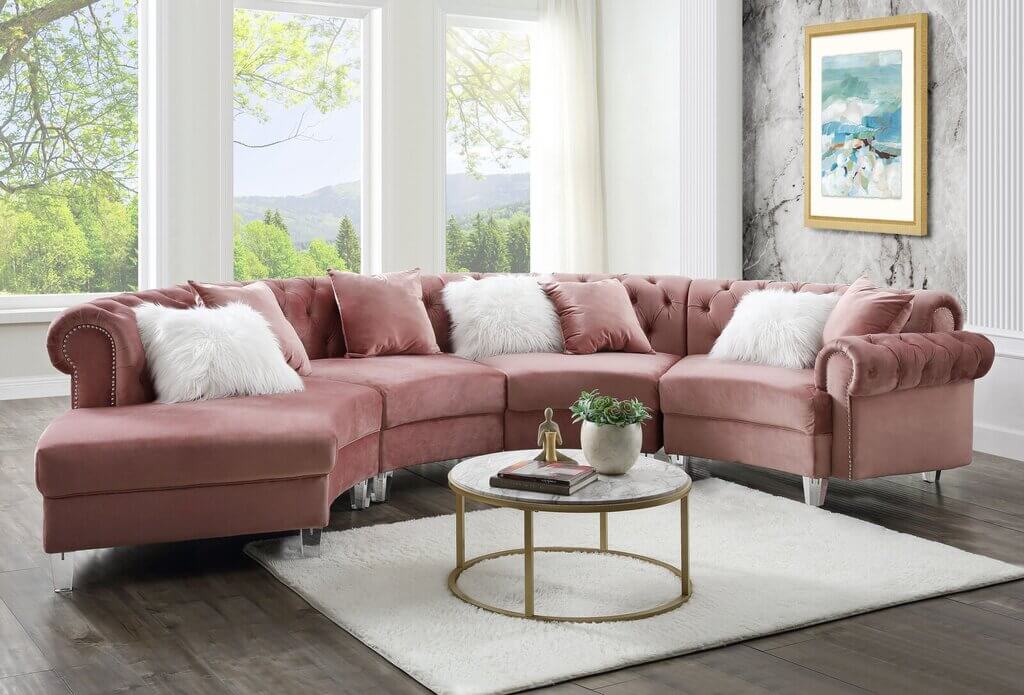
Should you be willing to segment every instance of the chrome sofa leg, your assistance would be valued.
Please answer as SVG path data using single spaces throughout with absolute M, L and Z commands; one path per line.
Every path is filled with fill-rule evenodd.
M 814 477 L 802 477 L 805 503 L 811 506 L 819 507 L 824 504 L 826 496 L 828 484 L 828 478 L 815 478 Z
M 53 587 L 55 593 L 63 593 L 72 591 L 73 587 L 75 564 L 74 552 L 68 552 L 66 553 L 55 553 L 50 555 L 50 564 Z
M 354 510 L 361 510 L 370 507 L 370 500 L 368 480 L 364 480 L 355 484 L 351 489 L 351 508 Z
M 938 483 L 942 470 L 936 470 L 934 471 L 922 472 L 921 475 L 923 481 L 927 483 Z
M 322 529 L 318 528 L 304 528 L 300 530 L 301 555 L 304 557 L 311 557 L 315 558 L 320 557 L 320 550 L 322 533 Z
M 393 475 L 393 471 L 389 471 L 379 474 L 370 479 L 370 498 L 372 502 L 386 502 L 390 495 Z

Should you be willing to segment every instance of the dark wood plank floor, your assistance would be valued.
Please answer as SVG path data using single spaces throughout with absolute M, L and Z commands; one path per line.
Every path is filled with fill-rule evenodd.
M 41 504 L 34 482 L 33 446 L 50 418 L 67 408 L 66 398 L 0 402 L 0 693 L 420 693 L 424 688 L 326 619 L 242 554 L 243 538 L 103 550 L 89 553 L 80 561 L 73 595 L 54 596 L 40 542 Z M 544 690 L 564 694 L 758 693 L 779 692 L 1020 693 L 1024 687 L 1024 580 L 976 591 L 916 603 L 696 654 L 591 677 Z M 979 454 L 971 467 L 946 473 L 937 488 L 909 476 L 857 483 L 831 482 L 827 508 L 894 529 L 1024 565 L 1024 464 Z M 335 530 L 451 512 L 452 499 L 443 484 L 446 467 L 436 463 L 397 474 L 393 501 L 358 513 L 337 504 L 330 525 Z M 798 479 L 732 464 L 697 462 L 695 477 L 713 475 L 793 499 L 801 496 Z

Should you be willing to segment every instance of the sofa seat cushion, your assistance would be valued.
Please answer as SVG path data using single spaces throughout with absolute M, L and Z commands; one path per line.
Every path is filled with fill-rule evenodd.
M 795 430 L 808 434 L 831 433 L 831 396 L 815 387 L 813 370 L 759 365 L 752 363 L 711 359 L 704 355 L 694 355 L 683 358 L 662 377 L 660 387 L 662 412 L 666 413 L 767 425 Z
M 681 358 L 676 355 L 661 352 L 652 354 L 605 352 L 583 355 L 536 353 L 497 356 L 485 359 L 483 363 L 501 371 L 508 378 L 508 409 L 512 411 L 533 411 L 551 407 L 555 409 L 567 409 L 578 397 L 581 391 L 598 389 L 601 393 L 619 398 L 637 398 L 653 410 L 659 410 L 658 382 L 662 375 Z
M 505 407 L 505 378 L 501 372 L 483 364 L 448 354 L 428 355 L 395 355 L 350 359 L 346 358 L 315 360 L 311 363 L 314 376 L 372 387 L 383 396 L 383 428 L 391 428 L 412 422 L 468 415 L 503 412 Z
M 305 391 L 285 394 L 231 398 L 172 404 L 149 403 L 130 406 L 74 409 L 61 415 L 44 431 L 36 450 L 37 485 L 45 498 L 82 495 L 283 480 L 326 475 L 332 471 L 338 449 L 380 430 L 381 397 L 374 389 L 322 379 L 305 378 Z

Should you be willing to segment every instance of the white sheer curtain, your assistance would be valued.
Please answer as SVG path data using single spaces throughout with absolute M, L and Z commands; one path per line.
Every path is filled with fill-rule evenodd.
M 596 27 L 596 0 L 541 0 L 540 20 L 531 47 L 531 240 L 531 268 L 538 272 L 603 272 L 606 267 L 605 248 L 604 199 L 601 165 L 597 80 Z

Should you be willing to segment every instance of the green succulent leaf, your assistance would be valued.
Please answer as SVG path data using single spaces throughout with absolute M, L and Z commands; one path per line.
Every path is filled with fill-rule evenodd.
M 639 399 L 619 400 L 610 396 L 602 395 L 596 389 L 591 391 L 583 391 L 577 400 L 570 408 L 574 423 L 586 421 L 598 424 L 623 427 L 633 424 L 641 424 L 652 417 L 649 409 Z

